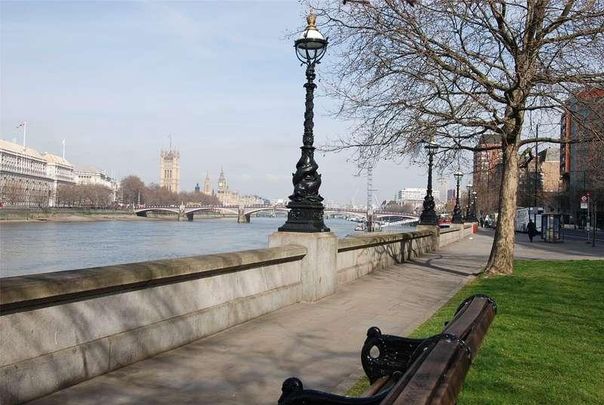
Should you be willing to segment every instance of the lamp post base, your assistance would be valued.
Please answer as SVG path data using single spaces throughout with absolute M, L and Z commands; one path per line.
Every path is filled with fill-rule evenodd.
M 438 218 L 437 214 L 433 211 L 423 211 L 420 216 L 419 226 L 420 225 L 438 225 Z
M 460 210 L 456 206 L 456 208 L 454 211 L 452 218 L 452 223 L 455 224 L 464 224 L 463 217 Z
M 308 233 L 317 232 L 330 232 L 329 228 L 324 225 L 324 208 L 321 203 L 315 204 L 309 204 L 293 202 L 290 202 L 287 207 L 290 208 L 287 221 L 282 227 L 278 228 L 278 232 L 304 232 Z

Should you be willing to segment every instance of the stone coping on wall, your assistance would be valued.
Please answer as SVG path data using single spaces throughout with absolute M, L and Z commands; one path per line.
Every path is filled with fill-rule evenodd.
M 449 227 L 447 228 L 440 228 L 439 234 L 444 234 L 446 233 L 459 231 L 461 229 L 457 228 L 453 227 L 454 228 Z
M 342 252 L 376 246 L 408 240 L 431 236 L 433 232 L 426 230 L 419 231 L 404 233 L 381 233 L 363 234 L 338 240 L 338 252 Z
M 453 224 L 452 223 L 453 227 L 443 228 L 440 229 L 440 234 L 444 233 L 457 231 L 462 228 L 460 228 L 455 226 L 456 225 L 463 225 L 463 229 L 471 229 L 474 223 L 464 223 L 462 224 Z
M 306 248 L 296 245 L 284 245 L 286 246 L 225 253 L 115 265 L 4 278 L 0 278 L 0 312 L 6 313 L 59 301 L 66 301 L 122 291 L 148 287 L 219 275 L 264 266 L 300 260 L 307 254 Z

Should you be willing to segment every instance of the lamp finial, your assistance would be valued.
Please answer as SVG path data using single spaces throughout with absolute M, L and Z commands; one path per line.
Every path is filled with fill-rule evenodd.
M 308 16 L 307 17 L 307 28 L 305 29 L 316 29 L 316 14 L 315 14 L 313 9 L 311 8 Z

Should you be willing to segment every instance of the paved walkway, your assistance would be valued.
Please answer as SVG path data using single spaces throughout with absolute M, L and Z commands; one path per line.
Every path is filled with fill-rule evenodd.
M 527 234 L 516 233 L 516 238 L 515 257 L 518 259 L 536 259 L 557 260 L 604 259 L 604 243 L 596 240 L 596 246 L 592 248 L 592 244 L 584 240 L 572 239 L 567 239 L 560 243 L 547 243 L 541 240 L 539 234 L 534 238 L 534 242 L 530 243 Z M 481 231 L 486 234 L 492 236 L 494 231 Z
M 295 304 L 187 345 L 93 379 L 38 400 L 34 404 L 190 404 L 222 404 L 226 403 L 249 404 L 275 404 L 279 396 L 282 381 L 289 376 L 299 376 L 307 387 L 335 392 L 343 392 L 363 374 L 360 365 L 360 351 L 368 326 L 379 326 L 385 333 L 405 335 L 428 318 L 485 265 L 490 249 L 493 235 L 487 231 L 453 244 L 433 254 L 368 275 L 341 288 L 338 293 L 312 304 Z M 577 253 L 570 244 L 556 246 L 557 256 L 546 246 L 525 246 L 521 242 L 518 247 L 519 258 L 576 258 Z M 561 253 L 563 248 L 570 249 L 569 253 Z

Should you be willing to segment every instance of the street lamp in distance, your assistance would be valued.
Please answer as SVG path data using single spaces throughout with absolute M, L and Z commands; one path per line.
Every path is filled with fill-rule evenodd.
M 471 182 L 466 185 L 467 191 L 467 201 L 465 217 L 465 222 L 472 222 L 470 221 L 471 201 L 471 195 L 473 186 Z
M 467 213 L 466 214 L 465 222 L 477 222 L 476 213 L 476 199 L 477 193 L 474 189 L 471 183 L 467 185 L 468 193 Z
M 423 209 L 420 218 L 419 225 L 438 225 L 438 217 L 435 211 L 435 204 L 433 196 L 432 181 L 433 158 L 440 146 L 431 140 L 426 143 L 425 149 L 427 150 L 428 158 L 428 181 L 426 193 L 423 204 Z
M 452 219 L 452 223 L 457 224 L 463 224 L 463 217 L 460 206 L 460 184 L 463 177 L 463 173 L 458 170 L 454 175 L 456 182 L 456 195 L 455 206 L 453 212 Z

